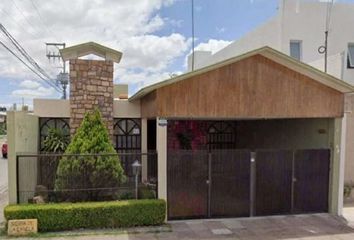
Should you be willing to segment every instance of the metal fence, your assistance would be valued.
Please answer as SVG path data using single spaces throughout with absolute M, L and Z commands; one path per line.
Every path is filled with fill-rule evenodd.
M 115 154 L 20 154 L 16 155 L 17 188 L 17 203 L 46 202 L 66 202 L 89 201 L 120 200 L 136 198 L 136 174 L 132 166 L 136 161 L 142 165 L 138 171 L 138 185 L 137 198 L 157 198 L 157 156 L 156 152 L 151 152 L 141 153 L 139 150 L 134 152 L 123 152 Z M 124 179 L 120 178 L 117 172 L 117 166 L 116 162 L 119 162 L 124 172 Z
M 223 149 L 221 150 L 169 150 L 167 154 L 167 185 L 168 219 L 179 219 L 217 217 L 239 217 L 318 212 L 328 212 L 330 168 L 331 149 L 259 149 L 255 150 L 239 149 Z

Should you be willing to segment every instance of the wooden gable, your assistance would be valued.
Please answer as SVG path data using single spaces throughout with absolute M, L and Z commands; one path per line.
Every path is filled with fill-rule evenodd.
M 237 118 L 241 119 L 270 118 L 302 118 L 343 117 L 344 94 L 304 75 L 288 68 L 261 55 L 255 55 L 234 63 L 197 75 L 188 78 L 156 89 L 141 99 L 142 109 L 142 117 L 191 118 Z

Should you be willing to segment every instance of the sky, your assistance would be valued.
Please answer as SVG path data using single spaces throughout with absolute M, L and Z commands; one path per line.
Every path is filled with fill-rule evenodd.
M 186 71 L 186 56 L 190 54 L 192 45 L 191 10 L 191 0 L 51 0 L 0 0 L 0 21 L 11 34 L 54 80 L 61 70 L 59 61 L 51 62 L 46 58 L 46 42 L 64 42 L 69 46 L 90 41 L 96 42 L 123 52 L 123 56 L 120 64 L 115 64 L 114 79 L 115 83 L 128 83 L 130 88 L 130 95 L 142 87 L 153 83 L 167 79 L 173 74 L 180 74 Z M 195 44 L 197 50 L 206 50 L 216 52 L 277 14 L 278 0 L 194 0 Z M 23 99 L 26 105 L 32 105 L 33 98 L 60 98 L 61 94 L 42 81 L 0 45 L 0 106 L 10 106 L 14 103 L 21 105 Z M 14 48 L 4 35 L 0 32 L 0 40 L 9 47 Z

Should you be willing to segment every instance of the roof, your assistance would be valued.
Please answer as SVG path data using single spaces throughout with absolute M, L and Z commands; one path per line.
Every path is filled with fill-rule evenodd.
M 351 85 L 335 77 L 324 72 L 305 63 L 299 61 L 279 51 L 267 46 L 260 48 L 246 53 L 200 69 L 180 75 L 176 77 L 145 87 L 141 89 L 131 97 L 128 99 L 131 101 L 141 98 L 153 91 L 157 89 L 177 82 L 182 81 L 194 76 L 199 75 L 242 60 L 259 54 L 297 72 L 301 73 L 311 78 L 316 81 L 321 83 L 340 92 L 345 93 L 354 92 L 354 86 Z
M 122 53 L 118 51 L 104 46 L 94 42 L 89 42 L 81 44 L 65 48 L 60 50 L 61 55 L 64 61 L 66 61 L 72 59 L 77 59 L 77 58 L 91 54 L 93 54 L 106 59 L 106 60 L 110 60 L 119 63 L 121 59 L 122 55 Z

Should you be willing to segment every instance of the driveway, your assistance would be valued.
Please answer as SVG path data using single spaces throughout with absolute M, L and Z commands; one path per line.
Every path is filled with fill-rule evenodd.
M 346 225 L 341 219 L 327 214 L 316 214 L 312 215 L 283 216 L 258 218 L 207 220 L 179 221 L 170 222 L 172 232 L 149 233 L 129 234 L 118 234 L 114 235 L 107 232 L 103 235 L 92 235 L 76 237 L 72 235 L 57 237 L 53 239 L 101 240 L 106 239 L 108 240 L 113 239 L 168 239 L 172 240 L 189 239 L 230 239 L 269 240 L 278 239 L 329 240 L 350 240 L 354 239 L 354 230 Z M 31 238 L 22 238 L 26 240 Z

